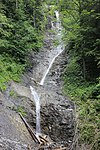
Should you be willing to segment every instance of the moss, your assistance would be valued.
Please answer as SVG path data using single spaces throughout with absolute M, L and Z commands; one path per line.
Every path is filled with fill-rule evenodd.
M 19 95 L 13 90 L 10 91 L 10 96 L 15 97 L 15 98 Z
M 24 107 L 20 106 L 19 106 L 16 111 L 19 112 L 24 116 L 26 116 L 26 111 L 25 113 Z

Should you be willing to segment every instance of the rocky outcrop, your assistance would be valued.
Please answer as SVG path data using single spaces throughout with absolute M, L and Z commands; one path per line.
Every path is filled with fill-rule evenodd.
M 13 111 L 14 107 L 14 103 L 13 103 L 6 98 L 8 97 L 4 97 L 4 96 L 1 92 L 0 94 L 0 150 L 9 150 L 7 149 L 12 150 L 12 149 L 17 150 L 29 150 L 27 149 L 31 146 L 32 147 L 34 146 L 33 143 L 32 139 L 25 126 L 18 114 L 14 109 Z
M 49 35 L 49 34 L 46 36 L 44 48 L 40 52 L 36 54 L 32 53 L 32 64 L 36 64 L 30 69 L 28 69 L 28 71 L 22 78 L 22 83 L 9 82 L 7 90 L 3 93 L 0 93 L 0 146 L 1 150 L 11 149 L 18 150 L 25 150 L 29 149 L 33 150 L 37 149 L 37 146 L 32 139 L 25 126 L 18 114 L 18 110 L 19 111 L 23 114 L 33 130 L 36 128 L 36 121 L 35 106 L 34 99 L 31 94 L 30 89 L 30 85 L 34 87 L 37 93 L 39 94 L 41 106 L 41 127 L 42 133 L 49 136 L 53 142 L 57 143 L 61 145 L 64 145 L 70 149 L 70 145 L 71 145 L 74 134 L 74 106 L 72 102 L 66 97 L 62 94 L 62 87 L 63 83 L 61 80 L 62 70 L 64 70 L 64 64 L 66 60 L 66 56 L 65 58 L 66 53 L 64 52 L 56 59 L 49 73 L 46 78 L 45 83 L 42 87 L 39 83 L 45 71 L 48 67 L 48 65 L 56 53 L 55 52 L 52 44 L 50 44 L 52 40 L 54 37 L 54 35 Z
M 42 107 L 41 112 L 41 122 L 42 132 L 49 135 L 54 142 L 67 144 L 71 143 L 74 135 L 74 131 L 73 129 L 74 125 L 73 114 L 73 109 L 69 102 L 67 101 L 63 101 L 63 104 L 53 105 L 55 104 L 51 103 L 46 106 Z

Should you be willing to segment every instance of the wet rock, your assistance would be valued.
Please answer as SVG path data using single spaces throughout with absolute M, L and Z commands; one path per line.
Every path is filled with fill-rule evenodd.
M 33 65 L 29 70 L 28 68 L 27 73 L 22 76 L 22 83 L 20 84 L 16 83 L 12 81 L 8 86 L 7 90 L 2 94 L 1 92 L 0 95 L 0 146 L 1 150 L 3 149 L 6 150 L 12 149 L 17 150 L 26 150 L 30 148 L 32 150 L 38 149 L 36 144 L 35 145 L 26 128 L 19 116 L 17 112 L 18 108 L 21 108 L 22 113 L 24 112 L 26 116 L 25 117 L 27 121 L 34 130 L 36 127 L 36 120 L 35 105 L 33 96 L 31 94 L 30 89 L 30 85 L 34 87 L 40 98 L 41 108 L 41 125 L 42 133 L 49 136 L 52 140 L 53 141 L 60 144 L 60 146 L 62 145 L 69 146 L 71 145 L 74 134 L 74 106 L 72 102 L 66 97 L 62 94 L 62 87 L 63 83 L 61 80 L 62 71 L 64 68 L 64 62 L 66 61 L 64 52 L 56 59 L 45 80 L 45 84 L 41 87 L 39 84 L 51 61 L 54 57 L 56 54 L 53 44 L 50 44 L 52 40 L 53 38 L 54 40 L 54 35 L 50 34 L 49 33 L 46 37 L 44 44 L 45 44 L 43 49 L 38 53 L 32 54 L 32 58 L 31 62 Z M 12 91 L 14 91 L 13 95 Z
M 21 85 L 21 84 L 16 83 L 12 81 L 11 82 L 11 88 L 10 86 L 11 90 L 14 90 L 18 95 L 22 96 L 27 97 L 33 100 L 31 96 L 31 94 L 30 89 L 26 87 Z
M 6 105 L 6 101 L 7 101 L 2 93 L 0 93 L 0 101 L 2 101 L 2 103 L 0 105 L 0 150 L 8 150 L 12 149 L 17 150 L 28 150 L 28 145 L 34 145 L 33 142 L 33 141 L 24 124 L 17 113 L 9 108 L 10 107 L 5 107 L 9 104 L 7 103 Z
M 42 132 L 49 135 L 53 141 L 58 142 L 58 143 L 62 142 L 62 141 L 66 143 L 67 142 L 70 140 L 68 139 L 72 140 L 74 135 L 74 131 L 73 126 L 74 124 L 73 115 L 74 117 L 73 110 L 66 109 L 66 108 L 58 104 L 59 105 L 55 105 L 52 103 L 50 104 L 46 105 L 48 106 L 43 106 L 41 110 L 41 120 Z

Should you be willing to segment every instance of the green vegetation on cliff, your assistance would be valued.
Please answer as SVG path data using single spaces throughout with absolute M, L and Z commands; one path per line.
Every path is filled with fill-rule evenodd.
M 77 109 L 77 113 L 79 114 L 78 120 L 78 124 L 79 136 L 76 140 L 76 144 L 78 140 L 80 146 L 86 148 L 84 149 L 98 150 L 100 145 L 99 146 L 100 138 L 99 140 L 100 134 L 99 136 L 100 124 L 100 70 L 100 1 L 98 0 L 93 0 L 95 1 L 89 0 L 85 1 L 81 0 L 70 0 L 72 1 L 65 0 L 61 0 L 59 1 L 58 2 L 58 7 L 60 12 L 63 28 L 64 26 L 64 35 L 63 39 L 67 47 L 66 51 L 68 55 L 68 62 L 63 76 L 64 84 L 64 93 L 72 99 L 74 100 L 78 107 Z
M 0 44 L 0 89 L 4 90 L 6 87 L 5 83 L 11 79 L 16 80 L 14 81 L 19 81 L 19 79 L 20 75 L 28 64 L 28 60 L 29 54 L 32 51 L 39 51 L 43 44 L 43 35 L 46 22 L 46 14 L 45 16 L 46 7 L 44 7 L 45 4 L 46 3 L 38 0 L 32 0 L 28 1 L 24 0 L 1 0 L 0 3 L 0 37 L 1 35 Z
M 11 79 L 18 82 L 20 80 L 19 77 L 25 69 L 28 64 L 28 56 L 31 51 L 38 51 L 42 46 L 44 30 L 47 23 L 47 15 L 54 15 L 54 10 L 59 9 L 61 20 L 63 26 L 64 32 L 63 40 L 67 47 L 66 51 L 68 55 L 68 62 L 65 69 L 63 77 L 64 83 L 64 93 L 72 99 L 77 104 L 78 122 L 78 127 L 79 135 L 76 139 L 75 144 L 79 142 L 79 146 L 85 149 L 94 150 L 98 150 L 100 146 L 99 132 L 100 128 L 100 66 L 100 0 L 69 0 L 48 0 L 47 2 L 38 0 L 1 0 L 0 5 L 0 33 L 1 37 L 0 42 L 0 90 L 6 90 L 6 83 Z M 50 4 L 53 7 L 49 7 Z M 58 43 L 55 41 L 55 45 Z M 47 12 L 49 8 L 49 13 Z

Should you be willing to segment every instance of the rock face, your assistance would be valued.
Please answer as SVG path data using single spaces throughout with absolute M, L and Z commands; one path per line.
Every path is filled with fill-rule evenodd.
M 72 129 L 73 129 L 74 124 L 73 115 L 73 110 L 69 104 L 67 106 L 66 104 L 68 103 L 64 102 L 63 101 L 63 105 L 61 104 L 55 105 L 52 103 L 49 104 L 49 105 L 42 107 L 41 112 L 41 120 L 42 132 L 49 135 L 53 141 L 57 142 L 58 143 L 62 143 L 67 144 L 71 142 L 73 138 L 74 133 Z
M 12 149 L 19 150 L 28 150 L 29 145 L 34 147 L 32 139 L 27 130 L 24 124 L 17 113 L 13 110 L 11 109 L 13 104 L 14 107 L 14 104 L 7 102 L 7 100 L 1 92 L 0 95 L 0 150 L 9 150 L 7 149 L 12 150 Z
M 52 141 L 68 147 L 71 145 L 74 134 L 74 106 L 72 102 L 66 97 L 62 94 L 62 87 L 63 83 L 61 82 L 61 78 L 62 70 L 64 70 L 64 66 L 66 59 L 66 53 L 64 52 L 56 59 L 46 78 L 44 86 L 40 86 L 39 83 L 44 73 L 47 69 L 50 62 L 54 56 L 55 54 L 55 50 L 52 44 L 50 44 L 52 40 L 54 37 L 54 35 L 47 34 L 45 42 L 44 47 L 40 52 L 36 54 L 32 53 L 32 64 L 35 64 L 32 68 L 28 70 L 28 71 L 22 78 L 22 83 L 20 84 L 13 82 L 9 83 L 7 90 L 4 93 L 0 93 L 0 150 L 6 150 L 10 149 L 19 150 L 25 150 L 29 149 L 33 150 L 37 149 L 37 147 L 32 139 L 25 126 L 18 114 L 18 110 L 19 111 L 23 114 L 24 114 L 27 121 L 33 129 L 35 129 L 36 123 L 36 118 L 34 98 L 32 96 L 30 90 L 30 85 L 34 87 L 40 98 L 41 108 L 41 130 L 42 132 L 50 137 Z

